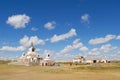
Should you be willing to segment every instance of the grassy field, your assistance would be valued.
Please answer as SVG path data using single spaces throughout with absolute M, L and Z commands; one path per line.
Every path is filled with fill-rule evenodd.
M 58 66 L 50 67 L 33 66 L 19 66 L 11 65 L 7 65 L 8 62 L 4 61 L 0 61 L 0 80 L 120 80 L 120 63 L 118 62 L 103 64 L 104 63 L 98 64 L 88 64 L 90 65 L 82 64 L 75 66 L 77 65 L 74 65 L 70 66 L 69 64 L 61 63 L 61 65 L 59 68 Z

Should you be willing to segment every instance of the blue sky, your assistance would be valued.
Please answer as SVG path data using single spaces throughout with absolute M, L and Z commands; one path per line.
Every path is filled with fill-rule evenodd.
M 53 59 L 58 60 L 73 60 L 71 59 L 75 56 L 80 55 L 87 57 L 91 56 L 94 57 L 100 58 L 115 59 L 120 59 L 120 28 L 120 4 L 119 6 L 120 1 L 118 0 L 0 0 L 0 38 L 0 59 L 4 59 L 19 58 L 22 53 L 27 51 L 29 46 L 32 41 L 37 49 L 37 53 L 44 57 L 45 53 L 47 52 L 51 53 Z

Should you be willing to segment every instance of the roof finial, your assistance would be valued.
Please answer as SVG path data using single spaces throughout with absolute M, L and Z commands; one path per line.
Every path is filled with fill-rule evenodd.
M 33 44 L 33 43 L 32 41 L 30 47 L 34 47 Z

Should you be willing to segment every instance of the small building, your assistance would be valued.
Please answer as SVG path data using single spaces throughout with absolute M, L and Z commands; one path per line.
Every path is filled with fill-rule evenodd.
M 90 64 L 93 63 L 93 58 L 86 58 L 85 61 L 86 64 Z M 94 61 L 95 63 L 95 60 Z
M 73 63 L 83 63 L 85 60 L 86 59 L 82 56 L 77 56 L 73 59 Z
M 84 63 L 88 64 L 97 63 L 109 63 L 111 62 L 106 60 L 108 59 L 102 59 L 96 58 L 92 56 L 87 57 L 85 58 L 82 56 L 77 56 L 73 59 L 73 63 Z
M 55 65 L 55 61 L 51 59 L 50 60 L 50 55 L 51 54 L 47 53 L 46 58 L 40 62 L 40 65 L 43 66 L 54 66 Z
M 107 63 L 107 60 L 105 59 L 103 59 L 99 62 L 102 63 Z

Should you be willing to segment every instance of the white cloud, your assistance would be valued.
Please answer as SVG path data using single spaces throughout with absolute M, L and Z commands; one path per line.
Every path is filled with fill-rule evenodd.
M 116 36 L 114 35 L 106 35 L 103 39 L 102 37 L 100 38 L 92 39 L 89 41 L 90 42 L 88 43 L 93 45 L 105 43 L 111 40 L 116 38 Z
M 90 55 L 98 55 L 102 52 L 99 51 L 99 48 L 95 48 L 91 49 L 88 53 Z
M 89 20 L 90 16 L 89 14 L 85 14 L 81 16 L 81 21 L 85 23 L 89 24 Z
M 80 40 L 81 39 L 75 39 L 73 42 L 73 44 L 78 44 Z
M 41 39 L 40 40 L 37 36 L 33 36 L 29 37 L 25 35 L 22 39 L 21 38 L 19 42 L 21 45 L 17 47 L 6 46 L 2 46 L 4 47 L 0 48 L 0 51 L 9 51 L 14 52 L 19 51 L 23 51 L 27 48 L 25 47 L 29 47 L 32 41 L 34 45 L 41 45 L 45 44 L 45 41 Z M 40 51 L 42 49 L 37 48 L 36 51 Z
M 24 51 L 25 49 L 26 48 L 22 46 L 16 47 L 4 46 L 1 48 L 0 47 L 0 51 L 9 51 L 13 52 L 20 51 Z
M 79 50 L 83 53 L 81 54 L 88 56 L 86 57 L 93 56 L 94 58 L 98 58 L 101 59 L 106 58 L 106 55 L 108 59 L 113 59 L 112 56 L 112 55 L 117 55 L 116 56 L 114 56 L 114 58 L 118 56 L 117 54 L 119 54 L 120 52 L 120 50 L 117 48 L 119 47 L 113 46 L 110 44 L 106 44 L 99 47 L 98 48 L 96 47 L 92 49 L 88 49 L 88 47 L 86 47 L 81 41 L 80 43 L 80 39 L 76 39 L 76 41 L 75 39 L 71 45 L 67 45 L 67 46 L 63 48 L 65 49 L 63 49 L 58 53 L 63 55 L 67 54 L 70 54 L 71 56 L 71 52 L 78 49 Z M 108 35 L 107 38 L 110 38 L 112 36 Z M 73 56 L 75 56 L 74 54 Z
M 47 56 L 45 55 L 50 54 L 51 57 L 55 52 L 51 50 L 44 50 L 44 55 Z
M 120 40 L 120 35 L 115 38 L 119 40 Z
M 111 49 L 110 50 L 111 44 L 105 44 L 107 45 L 102 45 L 100 49 L 101 51 L 105 52 L 109 52 Z
M 73 41 L 73 45 L 72 45 L 74 49 L 80 48 L 84 46 L 82 42 L 80 42 L 80 39 L 77 39 Z
M 111 51 L 117 49 L 117 47 L 114 47 L 110 44 L 105 44 L 107 45 L 102 45 L 100 49 L 102 53 L 103 52 L 106 53 Z
M 65 47 L 59 52 L 58 51 L 59 55 L 58 56 L 60 60 L 67 60 L 63 58 L 65 58 L 65 54 L 66 55 L 68 56 L 69 54 L 70 56 L 71 54 L 71 59 L 77 54 L 73 54 L 72 56 L 71 53 L 72 51 L 79 50 L 81 51 L 82 55 L 86 55 L 88 57 L 92 56 L 93 58 L 102 59 L 106 59 L 110 60 L 113 59 L 111 60 L 115 59 L 119 59 L 119 57 L 118 57 L 120 53 L 120 48 L 119 50 L 117 46 L 113 46 L 110 44 L 101 45 L 100 47 L 96 47 L 92 49 L 88 49 L 88 47 L 86 47 L 81 41 L 80 43 L 80 39 L 76 39 L 76 41 L 75 39 L 71 45 L 68 45 Z M 107 38 L 107 40 L 114 39 L 116 39 L 116 36 L 114 35 L 108 35 L 104 38 Z
M 64 54 L 64 61 L 68 61 L 71 62 L 73 60 L 74 56 L 75 55 L 68 54 Z
M 26 24 L 28 24 L 30 20 L 30 17 L 24 14 L 22 15 L 14 15 L 10 17 L 8 17 L 8 19 L 6 23 L 11 25 L 12 26 L 16 29 L 21 28 L 25 28 L 26 26 Z
M 76 34 L 76 30 L 75 29 L 71 29 L 69 32 L 61 35 L 55 35 L 51 38 L 51 42 L 57 42 L 61 40 L 64 40 L 73 36 L 74 36 L 78 35 Z
M 48 22 L 44 25 L 44 29 L 45 28 L 49 30 L 54 29 L 56 25 L 56 22 L 54 21 L 50 22 Z
M 20 38 L 20 44 L 26 47 L 28 47 L 31 43 L 32 41 L 34 45 L 41 45 L 45 44 L 45 41 L 41 39 L 40 40 L 37 36 L 33 36 L 29 37 L 25 35 L 21 40 Z
M 78 49 L 83 52 L 90 50 L 81 42 L 80 43 L 80 39 L 77 39 L 73 41 L 73 45 L 72 45 L 74 49 Z
M 65 53 L 67 54 L 63 54 L 61 55 L 60 53 L 56 53 L 54 57 L 54 61 L 55 60 L 58 62 L 64 62 L 69 61 L 69 62 L 73 60 L 74 56 L 74 55 L 67 53 L 69 54 Z
M 100 53 L 99 48 L 95 48 L 91 49 L 88 53 L 88 54 L 93 55 L 99 55 Z
M 114 54 L 118 53 L 118 47 L 114 46 L 113 46 L 110 44 L 104 44 L 106 45 L 102 45 L 102 46 L 98 48 L 94 48 L 88 51 L 88 54 L 93 55 L 104 55 L 108 54 L 111 55 L 110 53 L 112 53 L 112 56 Z
M 79 49 L 84 52 L 90 50 L 85 46 L 84 46 Z
M 43 49 L 37 48 L 34 50 L 38 52 L 42 50 Z
M 32 27 L 31 30 L 33 31 L 37 31 L 39 29 L 35 27 Z
M 62 53 L 67 53 L 72 51 L 76 49 L 78 49 L 83 52 L 88 51 L 88 48 L 86 46 L 85 47 L 81 41 L 80 43 L 80 39 L 75 39 L 77 40 L 74 40 L 72 45 L 67 45 L 64 49 L 59 52 Z
M 119 50 L 117 52 L 120 56 L 120 50 Z
M 62 53 L 67 53 L 73 50 L 74 49 L 73 46 L 69 45 L 67 45 L 64 49 L 59 52 Z

